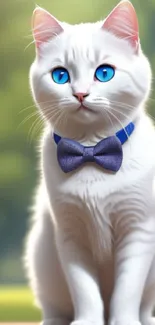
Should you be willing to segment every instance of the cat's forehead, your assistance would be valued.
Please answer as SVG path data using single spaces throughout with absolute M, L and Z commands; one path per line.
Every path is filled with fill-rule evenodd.
M 126 58 L 133 54 L 133 50 L 129 44 L 123 40 L 117 38 L 109 32 L 105 31 L 101 28 L 103 23 L 104 22 L 98 22 L 96 23 L 87 23 L 76 25 L 71 25 L 63 23 L 64 32 L 50 42 L 45 49 L 46 55 L 50 54 L 53 58 L 62 61 L 72 64 L 77 63 L 81 61 L 93 63 L 99 60 L 113 56 L 118 56 L 123 54 Z

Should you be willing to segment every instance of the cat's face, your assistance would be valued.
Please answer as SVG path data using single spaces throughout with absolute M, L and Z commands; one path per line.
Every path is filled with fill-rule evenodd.
M 138 114 L 139 107 L 147 97 L 150 89 L 151 74 L 149 63 L 140 48 L 138 32 L 138 25 L 135 12 L 132 5 L 126 1 L 119 4 L 103 23 L 99 22 L 94 24 L 83 24 L 72 26 L 64 23 L 60 24 L 51 16 L 46 12 L 39 8 L 35 10 L 34 29 L 34 33 L 37 50 L 37 57 L 31 69 L 31 84 L 34 97 L 46 119 L 59 129 L 59 124 L 66 123 L 66 128 L 68 122 L 86 126 L 103 124 L 101 125 L 110 127 L 113 124 L 119 124 L 121 129 L 121 124 L 128 123 Z M 124 3 L 124 15 L 122 8 L 123 3 Z

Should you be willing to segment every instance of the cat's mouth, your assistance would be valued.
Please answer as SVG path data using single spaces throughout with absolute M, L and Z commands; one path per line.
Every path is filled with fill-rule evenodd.
M 77 111 L 86 111 L 95 112 L 93 110 L 83 104 L 81 104 L 80 107 L 78 107 Z

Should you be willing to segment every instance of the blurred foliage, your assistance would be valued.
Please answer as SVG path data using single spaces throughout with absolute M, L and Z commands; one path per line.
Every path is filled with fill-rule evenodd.
M 24 279 L 21 264 L 21 256 L 23 248 L 23 242 L 28 226 L 28 208 L 32 201 L 33 190 L 37 181 L 37 154 L 35 149 L 41 129 L 40 121 L 35 113 L 36 111 L 30 93 L 28 76 L 30 66 L 33 60 L 35 53 L 31 35 L 31 16 L 36 3 L 32 0 L 0 0 L 0 102 L 1 106 L 0 113 L 0 214 L 0 282 L 22 282 Z M 96 21 L 104 18 L 117 3 L 116 0 L 51 0 L 38 0 L 37 4 L 48 10 L 60 20 L 72 23 L 76 23 L 84 21 Z M 140 26 L 141 41 L 143 49 L 149 58 L 155 72 L 155 43 L 154 39 L 155 23 L 155 0 L 133 0 L 139 18 Z M 153 98 L 148 104 L 151 114 L 155 114 Z

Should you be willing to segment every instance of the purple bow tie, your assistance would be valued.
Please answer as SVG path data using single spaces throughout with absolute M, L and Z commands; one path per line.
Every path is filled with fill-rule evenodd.
M 63 172 L 67 173 L 72 171 L 78 168 L 84 163 L 89 162 L 93 162 L 97 164 L 103 168 L 111 171 L 116 172 L 120 169 L 122 162 L 123 158 L 122 145 L 119 139 L 115 136 L 112 136 L 102 140 L 95 146 L 86 147 L 75 141 L 65 138 L 61 138 L 58 144 L 57 151 L 57 155 L 59 164 Z

